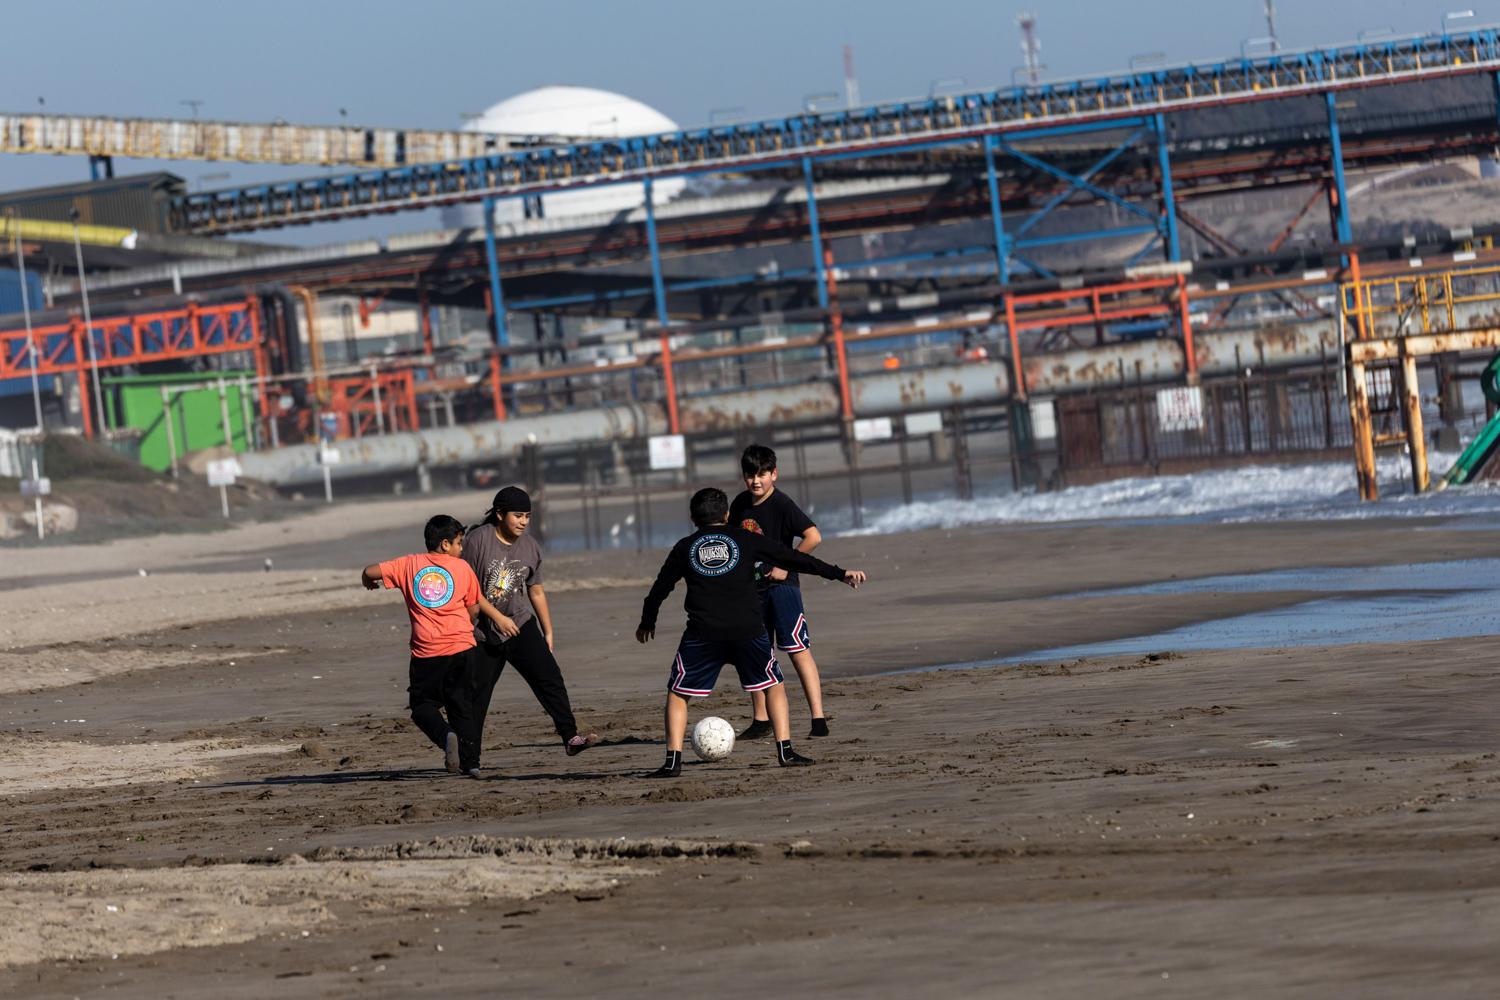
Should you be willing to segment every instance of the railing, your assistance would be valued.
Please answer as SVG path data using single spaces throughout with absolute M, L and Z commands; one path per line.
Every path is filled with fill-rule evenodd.
M 1342 288 L 1346 313 L 1365 338 L 1379 338 L 1454 331 L 1480 325 L 1493 326 L 1500 315 L 1500 265 L 1476 267 L 1455 266 L 1444 270 L 1345 283 Z M 1470 252 L 1456 254 L 1455 258 L 1476 256 Z

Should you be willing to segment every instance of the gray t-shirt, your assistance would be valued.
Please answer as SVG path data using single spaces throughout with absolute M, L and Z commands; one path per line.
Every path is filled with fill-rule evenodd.
M 519 627 L 535 616 L 526 588 L 542 583 L 542 551 L 536 541 L 528 534 L 524 534 L 511 545 L 502 541 L 492 524 L 480 524 L 466 534 L 461 556 L 474 571 L 480 582 L 481 590 L 486 599 L 502 613 L 513 619 Z M 476 636 L 482 641 L 497 643 L 504 640 L 489 617 L 481 615 L 476 626 Z

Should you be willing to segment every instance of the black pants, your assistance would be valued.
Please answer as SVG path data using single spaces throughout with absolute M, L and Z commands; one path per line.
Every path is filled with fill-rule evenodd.
M 559 736 L 566 742 L 578 733 L 565 683 L 558 665 L 535 618 L 530 618 L 522 625 L 518 635 L 501 643 L 481 643 L 475 650 L 474 674 L 475 678 L 473 701 L 474 737 L 480 739 L 494 688 L 507 662 L 511 663 L 530 687 L 538 702 L 550 717 Z
M 411 657 L 409 668 L 408 705 L 412 720 L 438 748 L 445 748 L 447 734 L 450 730 L 459 736 L 461 766 L 466 768 L 478 766 L 479 731 L 473 706 L 473 673 L 475 648 L 460 653 L 428 658 Z

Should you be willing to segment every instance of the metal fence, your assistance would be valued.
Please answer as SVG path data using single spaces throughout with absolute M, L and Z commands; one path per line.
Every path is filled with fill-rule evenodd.
M 1204 381 L 1197 402 L 1185 412 L 1177 406 L 1183 390 L 1134 389 L 1058 399 L 1059 442 L 1058 463 L 1064 482 L 1089 482 L 1125 474 L 1178 471 L 1246 460 L 1319 456 L 1346 457 L 1352 445 L 1350 423 L 1337 369 Z M 1398 420 L 1397 401 L 1387 374 L 1373 373 L 1373 409 Z
M 732 497 L 741 488 L 739 458 L 744 446 L 753 442 L 771 446 L 778 452 L 779 486 L 825 527 L 835 530 L 864 527 L 873 513 L 922 500 L 960 499 L 1013 489 L 1015 473 L 1007 412 L 1003 407 L 968 407 L 911 415 L 860 426 L 858 440 L 852 427 L 837 421 L 788 426 L 771 432 L 749 431 L 684 435 L 684 467 L 675 470 L 652 470 L 646 441 L 527 447 L 515 466 L 484 470 L 484 486 L 504 480 L 524 482 L 534 498 L 532 527 L 556 547 L 657 549 L 688 532 L 687 501 L 693 490 L 717 485 Z

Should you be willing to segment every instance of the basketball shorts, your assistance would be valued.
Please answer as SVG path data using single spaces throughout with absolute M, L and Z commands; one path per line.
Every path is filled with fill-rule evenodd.
M 810 636 L 800 587 L 776 584 L 760 594 L 766 628 L 777 649 L 787 652 L 800 652 L 810 649 Z
M 706 697 L 711 694 L 724 663 L 735 666 L 742 687 L 746 692 L 762 691 L 781 683 L 783 679 L 767 636 L 762 634 L 754 638 L 736 639 L 698 639 L 684 636 L 679 645 L 668 682 L 668 690 L 689 698 Z

